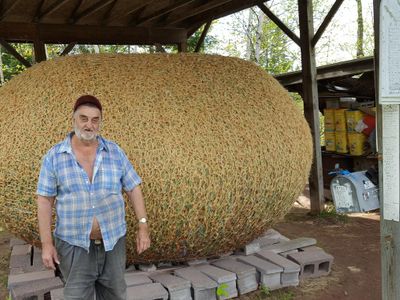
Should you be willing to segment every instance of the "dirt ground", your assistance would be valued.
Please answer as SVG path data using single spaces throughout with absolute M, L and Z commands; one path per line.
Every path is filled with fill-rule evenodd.
M 331 274 L 327 276 L 308 280 L 301 283 L 299 287 L 283 289 L 271 292 L 265 291 L 260 291 L 240 297 L 240 300 L 274 299 L 279 300 L 328 300 L 333 299 L 370 300 L 381 299 L 380 246 L 380 236 L 379 213 L 359 214 L 354 214 L 348 217 L 343 217 L 334 213 L 325 213 L 318 216 L 308 216 L 308 209 L 294 207 L 283 222 L 277 224 L 274 228 L 284 235 L 290 238 L 307 237 L 316 238 L 318 246 L 334 256 L 334 262 Z M 12 236 L 0 227 L 0 300 L 7 299 L 8 293 L 6 288 L 7 282 L 9 252 L 9 241 Z

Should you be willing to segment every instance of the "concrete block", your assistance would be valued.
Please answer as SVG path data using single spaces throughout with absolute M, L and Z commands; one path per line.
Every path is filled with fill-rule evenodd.
M 210 265 L 199 265 L 195 267 L 209 277 L 218 283 L 217 291 L 220 289 L 224 290 L 227 294 L 219 297 L 217 293 L 218 299 L 230 299 L 238 296 L 238 292 L 236 288 L 236 281 L 237 277 L 235 273 Z
M 145 284 L 136 286 L 132 286 L 127 288 L 127 300 L 156 300 L 154 299 L 160 300 L 158 299 L 167 300 L 168 298 L 168 294 L 167 290 L 163 288 L 163 286 L 159 283 L 148 283 L 150 284 Z
M 9 268 L 22 268 L 26 267 L 31 266 L 31 256 L 30 254 L 28 255 L 11 255 L 10 258 Z
M 150 275 L 150 277 L 153 281 L 161 284 L 168 290 L 169 294 L 169 300 L 192 300 L 191 293 L 191 282 L 185 279 L 169 274 L 163 273 L 165 274 L 158 274 Z
M 15 275 L 27 273 L 34 272 L 46 271 L 47 270 L 44 266 L 43 264 L 40 266 L 27 266 L 15 268 L 10 269 L 9 275 Z
M 317 251 L 304 251 L 288 255 L 288 259 L 289 259 L 300 265 L 301 270 L 300 273 L 300 280 L 306 278 L 317 277 L 329 274 L 331 270 L 331 266 L 333 262 L 333 256 L 323 251 L 315 250 Z
M 217 282 L 216 282 L 198 270 L 192 267 L 187 267 L 189 268 L 184 268 L 178 269 L 174 271 L 175 275 L 190 281 L 192 286 L 192 296 L 194 300 L 216 300 L 216 290 L 218 286 Z
M 304 247 L 311 246 L 316 244 L 316 240 L 312 238 L 307 238 L 301 237 L 303 238 L 299 238 L 287 241 L 284 241 L 280 243 L 264 247 L 263 249 L 268 250 L 270 250 L 276 253 L 280 253 L 297 249 Z
M 58 288 L 60 289 L 54 289 L 50 291 L 50 294 L 51 300 L 64 300 L 64 293 L 63 295 L 64 289 L 62 288 Z
M 145 272 L 149 272 L 156 271 L 157 269 L 155 265 L 153 264 L 139 264 L 138 267 L 139 270 Z
M 254 240 L 259 243 L 261 249 L 262 249 L 267 246 L 279 243 L 279 242 L 283 241 L 282 239 L 274 238 L 272 238 L 268 236 L 264 236 Z
M 45 271 L 33 272 L 14 275 L 9 275 L 8 278 L 8 286 L 9 288 L 17 284 L 29 282 L 41 279 L 46 279 L 50 280 L 50 279 L 55 277 L 55 274 L 53 270 L 47 270 Z
M 263 236 L 266 237 L 268 237 L 272 239 L 277 239 L 283 241 L 287 241 L 291 240 L 274 229 L 271 228 L 266 231 Z
M 45 294 L 49 292 L 54 289 L 57 289 L 63 287 L 63 283 L 60 278 L 56 277 L 47 279 L 42 279 L 21 283 L 15 285 L 10 288 L 10 292 L 12 299 L 17 300 L 22 300 L 31 297 L 36 297 L 43 300 Z
M 283 257 L 287 258 L 288 255 L 291 254 L 299 252 L 299 251 L 298 249 L 294 249 L 294 250 L 287 251 L 279 253 L 279 255 L 283 256 Z M 269 251 L 271 250 L 266 250 Z
M 253 255 L 248 256 L 241 256 L 236 259 L 239 261 L 248 264 L 255 267 L 257 271 L 257 279 L 260 284 L 267 286 L 271 290 L 277 289 L 281 287 L 281 282 L 280 284 L 281 276 L 281 272 L 283 272 L 283 268 L 263 259 L 260 258 Z
M 300 266 L 292 261 L 280 255 L 268 250 L 262 250 L 254 255 L 271 262 L 283 268 L 283 272 L 281 274 L 281 287 L 293 286 L 297 286 L 299 284 L 299 280 Z
M 257 273 L 256 268 L 247 264 L 237 261 L 233 259 L 226 258 L 224 259 L 218 260 L 211 263 L 213 265 L 231 272 L 235 273 L 237 276 L 237 286 L 239 294 L 241 295 L 257 290 L 258 286 L 256 275 Z
M 195 260 L 192 260 L 187 262 L 188 265 L 191 266 L 195 266 L 201 264 L 208 264 L 208 263 L 207 259 L 199 259 Z
M 28 255 L 30 256 L 32 252 L 32 245 L 27 244 L 24 244 L 20 245 L 14 245 L 12 249 L 11 256 L 23 256 Z
M 134 272 L 130 273 L 125 273 L 124 278 L 125 276 L 125 280 L 127 287 L 140 285 L 145 284 L 152 283 L 152 280 L 147 276 L 143 274 L 140 273 L 142 272 Z
M 11 249 L 16 245 L 23 245 L 28 243 L 24 241 L 24 240 L 16 238 L 12 238 L 10 241 L 10 249 Z
M 323 249 L 319 247 L 315 246 L 311 246 L 307 247 L 303 247 L 298 250 L 300 251 L 323 251 Z

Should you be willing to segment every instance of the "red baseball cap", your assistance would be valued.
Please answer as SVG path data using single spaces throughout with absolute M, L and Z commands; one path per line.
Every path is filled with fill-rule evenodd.
M 102 106 L 100 102 L 95 96 L 89 95 L 82 95 L 84 96 L 80 96 L 76 101 L 73 109 L 74 113 L 78 108 L 80 106 L 86 104 L 91 104 L 95 106 L 102 112 Z

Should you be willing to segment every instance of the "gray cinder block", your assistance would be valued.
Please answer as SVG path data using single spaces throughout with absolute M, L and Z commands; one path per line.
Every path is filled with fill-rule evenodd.
M 32 282 L 36 280 L 42 279 L 46 279 L 50 280 L 50 279 L 55 277 L 55 274 L 53 270 L 47 270 L 45 271 L 33 272 L 14 275 L 9 275 L 8 280 L 8 287 L 12 287 L 14 285 L 22 283 Z
M 127 287 L 140 285 L 145 284 L 152 283 L 152 280 L 147 276 L 143 274 L 140 273 L 142 272 L 134 272 L 130 273 L 125 273 L 125 280 Z
M 163 274 L 155 274 L 149 276 L 153 281 L 161 284 L 168 290 L 169 294 L 169 300 L 192 300 L 191 293 L 191 282 L 187 280 L 170 274 L 165 273 Z
M 145 272 L 149 272 L 156 271 L 157 269 L 155 265 L 153 264 L 139 264 L 138 267 L 139 270 Z
M 217 295 L 217 299 L 230 299 L 238 296 L 238 292 L 236 288 L 236 281 L 237 277 L 235 273 L 217 267 L 212 265 L 200 265 L 195 267 L 212 279 L 218 283 L 217 291 L 220 289 L 224 291 L 227 294 L 225 295 L 218 296 L 218 292 Z
M 63 283 L 60 278 L 56 277 L 52 278 L 35 280 L 33 281 L 25 282 L 14 285 L 10 288 L 10 292 L 12 299 L 17 300 L 22 300 L 31 297 L 36 297 L 39 299 L 44 299 L 44 294 L 49 292 L 54 289 L 57 289 L 63 287 Z
M 281 272 L 283 272 L 283 268 L 263 259 L 260 258 L 253 255 L 248 256 L 241 256 L 237 257 L 237 260 L 255 267 L 257 271 L 258 276 L 257 278 L 260 284 L 266 286 L 272 290 L 277 289 L 281 287 Z
M 12 249 L 11 256 L 20 255 L 31 255 L 32 249 L 32 245 L 27 244 L 23 244 L 21 245 L 14 245 Z
M 288 259 L 289 259 L 300 265 L 301 269 L 300 275 L 300 279 L 315 277 L 317 277 L 329 274 L 331 270 L 331 266 L 333 262 L 333 256 L 323 251 L 319 250 L 313 251 L 304 251 L 288 255 Z
M 227 270 L 236 274 L 237 278 L 237 286 L 239 294 L 241 295 L 257 290 L 258 284 L 256 276 L 257 272 L 255 267 L 249 265 L 232 259 L 226 258 L 224 259 L 218 260 L 211 263 L 211 264 L 223 269 Z
M 264 247 L 263 249 L 273 251 L 271 252 L 280 253 L 285 252 L 297 249 L 304 247 L 311 246 L 316 244 L 316 240 L 312 238 L 307 238 L 301 237 L 303 238 L 299 238 L 287 241 L 280 242 L 280 243 Z
M 50 296 L 51 300 L 64 300 L 64 293 L 63 295 L 64 289 L 62 288 L 57 288 L 59 289 L 54 289 L 50 291 Z
M 150 284 L 146 284 L 128 287 L 127 290 L 127 300 L 156 300 L 154 299 L 160 300 L 158 299 L 167 300 L 168 298 L 168 293 L 163 287 L 160 283 L 148 283 Z
M 190 281 L 192 286 L 192 296 L 194 300 L 216 300 L 216 289 L 218 286 L 217 282 L 216 282 L 198 270 L 192 267 L 187 267 L 189 268 L 184 268 L 175 270 L 174 272 L 176 276 L 183 278 Z
M 281 283 L 282 287 L 292 286 L 296 286 L 299 284 L 299 280 L 300 266 L 292 261 L 280 255 L 268 250 L 262 250 L 256 254 L 256 256 L 271 262 L 283 268 L 283 272 L 281 274 Z
M 267 237 L 272 239 L 276 239 L 282 241 L 287 241 L 291 240 L 274 229 L 270 228 L 272 229 L 268 229 L 264 234 L 263 237 Z
M 191 260 L 186 263 L 190 266 L 195 266 L 201 264 L 208 264 L 208 263 L 207 259 L 199 259 L 195 260 Z
M 10 241 L 10 249 L 11 249 L 16 245 L 22 245 L 27 244 L 24 240 L 16 238 L 12 238 Z

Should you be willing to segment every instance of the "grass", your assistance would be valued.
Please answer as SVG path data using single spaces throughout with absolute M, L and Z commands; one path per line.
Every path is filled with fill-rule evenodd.
M 336 212 L 336 210 L 333 204 L 327 204 L 325 210 L 324 210 L 317 215 L 316 216 L 317 219 L 320 220 L 324 220 L 329 221 L 333 223 L 347 223 L 348 221 L 348 216 L 344 214 Z

